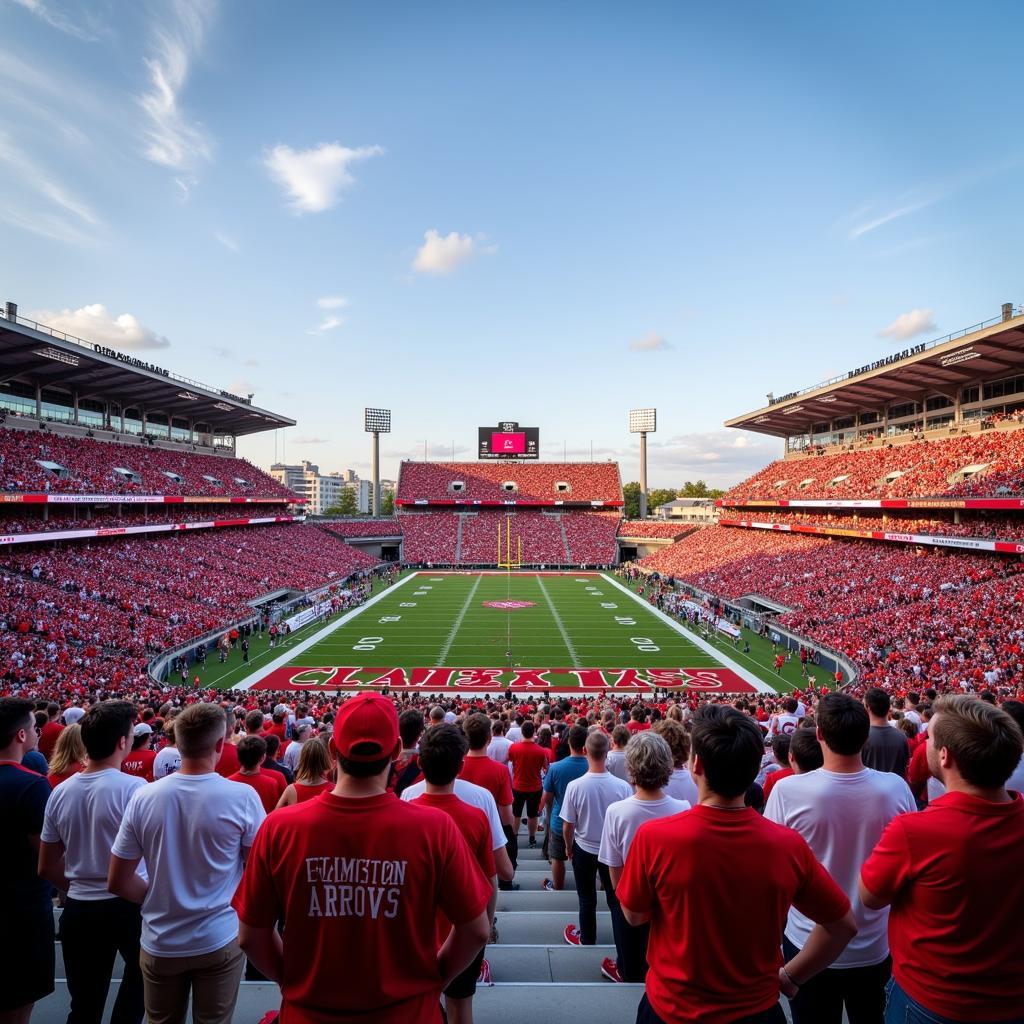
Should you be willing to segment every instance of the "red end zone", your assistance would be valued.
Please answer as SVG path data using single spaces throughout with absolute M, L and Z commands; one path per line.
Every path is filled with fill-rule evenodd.
M 252 690 L 344 692 L 382 689 L 435 691 L 449 688 L 464 691 L 495 692 L 510 689 L 516 692 L 556 689 L 590 692 L 608 691 L 641 692 L 656 688 L 725 693 L 752 693 L 756 688 L 728 668 L 568 669 L 564 668 L 533 669 L 467 668 L 392 668 L 288 666 L 277 669 L 251 686 Z

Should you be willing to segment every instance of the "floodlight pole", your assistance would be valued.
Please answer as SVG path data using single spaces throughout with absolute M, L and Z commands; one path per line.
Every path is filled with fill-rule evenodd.
M 629 431 L 640 435 L 640 477 L 639 514 L 640 519 L 646 519 L 648 490 L 647 479 L 647 433 L 656 431 L 657 427 L 656 408 L 630 410 L 629 417 Z
M 648 493 L 647 476 L 647 432 L 644 431 L 639 434 L 640 440 L 640 484 L 639 507 L 639 517 L 642 520 L 647 518 L 647 497 Z
M 372 484 L 373 490 L 372 507 L 372 514 L 375 518 L 379 517 L 381 504 L 380 484 L 379 449 L 379 434 L 390 432 L 391 428 L 391 411 L 386 409 L 366 408 L 364 412 L 364 431 L 372 434 Z
M 372 514 L 374 518 L 379 518 L 381 505 L 380 496 L 379 431 L 372 431 L 372 483 L 373 489 Z

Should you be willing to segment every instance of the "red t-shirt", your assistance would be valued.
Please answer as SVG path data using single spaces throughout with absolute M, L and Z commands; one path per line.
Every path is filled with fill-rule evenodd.
M 445 812 L 454 822 L 460 833 L 465 839 L 485 878 L 489 882 L 496 874 L 492 845 L 492 834 L 488 818 L 482 810 L 466 803 L 453 794 L 439 795 L 425 793 L 411 803 L 419 803 Z M 441 948 L 451 929 L 451 923 L 440 908 L 437 915 L 437 948 Z
M 51 757 L 58 738 L 64 727 L 59 721 L 49 721 L 43 727 L 40 734 L 38 742 L 38 749 L 48 761 Z
M 860 872 L 864 886 L 877 897 L 891 902 L 888 931 L 895 979 L 908 995 L 933 1013 L 959 1020 L 1004 1020 L 1024 1018 L 1024 928 L 1020 927 L 1024 893 L 1021 853 L 1024 848 L 1024 800 L 1017 794 L 1009 803 L 999 804 L 951 791 L 934 800 L 923 812 L 898 816 L 892 820 Z
M 724 809 L 699 806 L 680 814 L 642 824 L 630 848 L 616 894 L 622 904 L 634 911 L 652 913 L 646 991 L 654 1011 L 668 1024 L 721 1024 L 771 1009 L 778 1001 L 782 935 L 790 905 L 817 922 L 837 921 L 850 909 L 850 901 L 815 857 L 800 833 L 763 819 L 753 808 Z
M 487 789 L 494 797 L 498 807 L 512 805 L 513 799 L 509 773 L 506 766 L 498 763 L 489 757 L 476 757 L 466 756 L 459 777 Z
M 326 780 L 321 783 L 313 785 L 302 783 L 295 783 L 296 799 L 296 803 L 302 803 L 315 798 L 332 789 L 334 784 Z
M 763 795 L 766 802 L 775 784 L 782 779 L 793 775 L 794 772 L 792 768 L 787 767 L 771 773 L 767 774 L 763 790 Z
M 513 767 L 512 788 L 521 792 L 536 792 L 542 789 L 541 773 L 547 768 L 549 763 L 546 751 L 532 740 L 524 740 L 511 745 L 508 752 L 509 761 Z
M 120 767 L 123 773 L 142 778 L 149 782 L 154 781 L 153 770 L 153 762 L 157 753 L 151 749 L 139 749 L 128 754 Z
M 70 767 L 68 771 L 60 774 L 48 774 L 47 779 L 52 789 L 54 789 L 63 782 L 66 781 L 83 770 L 82 764 L 75 764 Z
M 633 734 L 651 729 L 649 723 L 638 721 L 631 719 L 626 723 L 626 727 L 629 732 Z
M 363 799 L 345 799 L 328 792 L 322 798 L 282 809 L 267 818 L 257 835 L 233 904 L 241 920 L 256 928 L 271 928 L 282 919 L 285 931 L 282 1022 L 288 1024 L 334 1024 L 341 1020 L 371 1020 L 376 1024 L 438 1024 L 441 982 L 434 934 L 423 925 L 435 918 L 438 908 L 459 925 L 482 913 L 492 892 L 453 820 L 437 809 L 402 801 L 390 793 Z M 339 976 L 338 950 L 345 951 L 344 979 Z
M 218 774 L 225 778 L 229 778 L 240 770 L 240 764 L 237 753 L 237 747 L 233 744 L 225 742 L 220 758 L 215 769 Z
M 286 787 L 285 779 L 279 772 L 266 772 L 261 769 L 258 773 L 249 775 L 238 772 L 229 777 L 229 781 L 242 783 L 250 786 L 255 789 L 260 798 L 266 812 L 269 813 L 275 809 L 281 795 Z

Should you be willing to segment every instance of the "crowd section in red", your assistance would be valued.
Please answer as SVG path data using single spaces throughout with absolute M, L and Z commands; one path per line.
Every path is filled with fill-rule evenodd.
M 114 494 L 263 497 L 288 501 L 296 499 L 292 492 L 244 459 L 161 448 L 142 443 L 131 445 L 61 434 L 49 431 L 28 431 L 0 428 L 0 491 L 21 493 Z M 41 460 L 65 467 L 69 475 L 63 477 L 39 464 Z M 137 483 L 116 469 L 129 470 L 140 479 Z
M 6 515 L 7 510 L 0 505 L 0 536 L 82 530 L 105 530 L 129 528 L 148 525 L 190 523 L 260 517 L 274 517 L 286 511 L 279 506 L 267 506 L 209 503 L 195 505 L 179 504 L 151 507 L 144 513 L 143 508 L 123 504 L 120 515 L 104 507 L 90 506 L 91 516 L 87 519 L 83 508 L 57 506 L 49 507 L 49 516 L 23 514 L 27 506 L 11 506 L 12 515 Z M 71 514 L 73 508 L 78 515 Z
M 566 564 L 567 554 L 558 517 L 539 512 L 521 512 L 510 514 L 500 511 L 482 511 L 476 514 L 462 516 L 461 563 L 466 564 L 494 563 L 498 560 L 515 562 L 520 559 L 527 564 Z M 500 560 L 499 555 L 499 527 L 501 531 Z
M 562 522 L 569 545 L 571 563 L 585 565 L 602 565 L 615 563 L 617 554 L 616 533 L 619 520 L 618 515 L 613 513 L 571 512 L 562 516 Z
M 1024 488 L 1024 429 L 991 430 L 940 440 L 924 441 L 774 462 L 730 491 L 723 497 L 723 503 L 791 498 L 810 499 L 849 499 L 947 496 L 960 497 L 976 496 L 995 497 L 1021 493 Z M 964 479 L 959 476 L 970 466 L 984 466 Z
M 633 538 L 677 539 L 689 530 L 693 529 L 693 525 L 672 521 L 634 520 L 622 520 L 619 525 L 617 533 L 618 537 Z
M 477 501 L 502 503 L 510 500 L 538 503 L 580 503 L 601 502 L 611 505 L 622 505 L 622 494 L 617 463 L 551 463 L 505 462 L 439 463 L 406 461 L 401 463 L 396 500 L 398 504 L 470 502 Z M 514 490 L 505 489 L 505 483 L 514 483 Z
M 335 520 L 322 523 L 323 528 L 340 537 L 348 539 L 352 538 L 389 537 L 402 536 L 402 527 L 400 521 L 395 517 L 381 519 L 360 518 L 345 520 Z

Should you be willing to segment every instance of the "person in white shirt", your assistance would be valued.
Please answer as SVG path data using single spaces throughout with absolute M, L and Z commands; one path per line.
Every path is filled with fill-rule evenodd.
M 171 719 L 164 725 L 164 733 L 168 738 L 168 744 L 159 750 L 153 762 L 153 776 L 155 782 L 177 772 L 181 766 L 181 755 L 176 743 L 176 719 Z
M 697 787 L 687 767 L 690 753 L 690 736 L 682 724 L 671 719 L 666 719 L 655 723 L 652 730 L 666 740 L 672 753 L 674 766 L 671 777 L 665 787 L 665 795 L 675 799 L 685 801 L 692 807 L 698 803 Z
M 108 878 L 110 893 L 142 905 L 141 963 L 147 1019 L 154 1024 L 183 1022 L 191 995 L 193 1019 L 208 1024 L 231 1024 L 245 957 L 238 944 L 238 919 L 231 902 L 242 875 L 245 859 L 266 813 L 254 788 L 222 778 L 215 770 L 225 742 L 224 709 L 208 702 L 188 706 L 175 718 L 175 734 L 181 758 L 180 770 L 137 791 L 127 806 L 112 852 Z M 142 858 L 146 864 L 148 883 L 135 872 Z
M 301 752 L 302 746 L 312 735 L 312 726 L 307 724 L 303 724 L 296 727 L 295 736 L 288 746 L 283 757 L 282 762 L 293 774 L 297 771 L 298 763 Z
M 487 789 L 463 779 L 455 779 L 453 794 L 465 803 L 480 809 L 486 814 L 492 832 L 493 850 L 506 849 L 507 841 L 494 797 Z M 426 793 L 426 781 L 422 780 L 402 790 L 401 800 L 411 802 Z
M 823 749 L 824 767 L 780 780 L 771 791 L 764 817 L 800 832 L 824 867 L 850 898 L 859 932 L 831 966 L 801 986 L 791 1002 L 794 1024 L 841 1024 L 845 1007 L 850 1024 L 881 1021 L 884 1010 L 885 988 L 891 969 L 887 935 L 888 911 L 865 908 L 857 893 L 861 868 L 893 817 L 917 810 L 907 783 L 898 775 L 867 768 L 860 754 L 869 736 L 870 720 L 865 706 L 845 693 L 830 693 L 822 698 L 817 709 L 817 735 Z M 784 955 L 788 962 L 805 946 L 815 924 L 791 907 L 784 935 Z M 798 986 L 802 979 L 789 979 Z
M 585 747 L 588 764 L 587 773 L 569 783 L 562 801 L 560 812 L 566 849 L 571 852 L 579 909 L 579 927 L 569 923 L 562 934 L 569 945 L 595 945 L 596 941 L 597 878 L 600 874 L 610 910 L 614 897 L 613 888 L 607 866 L 600 864 L 598 858 L 604 825 L 605 812 L 612 803 L 629 797 L 632 792 L 630 785 L 607 772 L 605 764 L 610 740 L 605 731 L 595 728 L 588 735 Z
M 777 735 L 792 733 L 798 726 L 801 717 L 798 712 L 800 703 L 794 698 L 790 697 L 782 701 L 783 712 L 775 714 L 770 718 L 767 736 L 768 741 L 772 739 Z
M 622 724 L 614 726 L 610 733 L 612 746 L 606 759 L 606 770 L 616 777 L 628 782 L 625 759 L 626 749 L 630 739 L 630 731 Z
M 506 736 L 511 745 L 523 739 L 521 727 L 524 720 L 523 716 L 517 714 L 514 719 L 513 724 L 507 729 Z
M 139 963 L 141 917 L 138 905 L 111 895 L 106 886 L 111 849 L 132 794 L 147 785 L 144 779 L 121 772 L 122 762 L 131 750 L 135 709 L 128 701 L 107 701 L 93 705 L 80 719 L 81 737 L 87 753 L 86 767 L 56 788 L 47 804 L 40 840 L 39 874 L 67 896 L 61 920 L 62 950 L 71 1005 L 69 1019 L 75 1022 L 102 1021 L 116 954 L 120 953 L 125 965 L 111 1017 L 112 1024 L 141 1024 L 144 1013 L 143 984 Z
M 673 753 L 667 741 L 655 730 L 637 733 L 626 746 L 625 757 L 628 776 L 635 788 L 635 795 L 611 804 L 606 811 L 598 859 L 599 864 L 607 866 L 613 890 L 618 884 L 629 848 L 640 826 L 648 821 L 690 810 L 691 802 L 667 796 L 665 790 L 673 771 Z M 616 959 L 604 958 L 601 967 L 602 974 L 613 981 L 643 983 L 647 970 L 646 952 L 650 925 L 646 924 L 634 927 L 626 921 L 616 898 L 610 905 L 613 934 L 616 947 Z
M 512 743 L 504 734 L 505 729 L 504 725 L 499 719 L 492 724 L 492 738 L 487 749 L 487 756 L 501 764 L 507 765 L 509 758 L 508 753 Z

